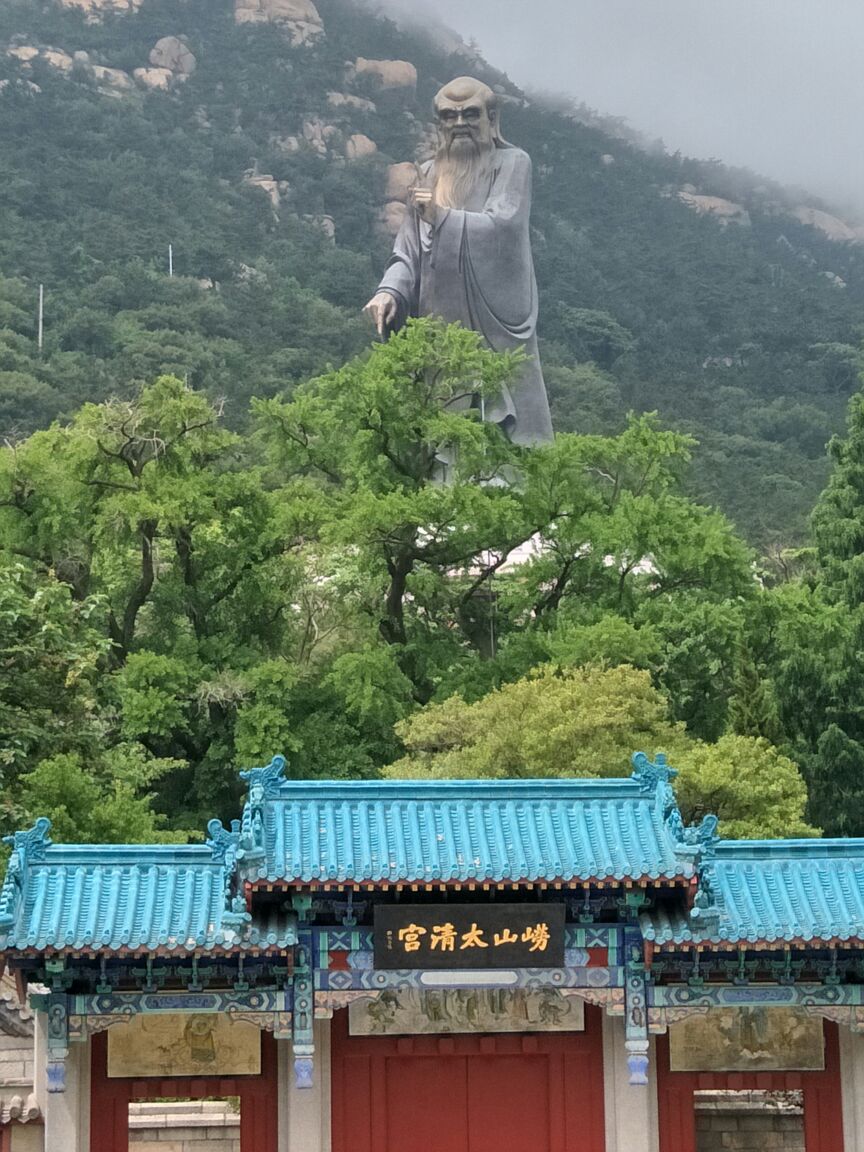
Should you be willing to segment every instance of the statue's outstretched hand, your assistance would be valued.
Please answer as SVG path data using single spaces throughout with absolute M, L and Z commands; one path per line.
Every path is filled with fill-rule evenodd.
M 376 294 L 363 309 L 364 313 L 372 320 L 376 327 L 379 337 L 384 338 L 389 330 L 393 327 L 397 318 L 398 309 L 396 299 L 390 292 L 382 291 Z

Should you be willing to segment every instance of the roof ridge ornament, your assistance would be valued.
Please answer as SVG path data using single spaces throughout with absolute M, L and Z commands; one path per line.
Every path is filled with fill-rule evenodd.
M 700 930 L 706 930 L 712 928 L 717 932 L 724 909 L 723 899 L 716 881 L 714 864 L 716 859 L 715 851 L 717 839 L 716 830 L 717 818 L 705 816 L 703 825 L 710 819 L 714 819 L 714 836 L 709 847 L 705 851 L 697 873 L 697 891 L 690 913 L 690 922 L 695 922 Z
M 661 784 L 668 785 L 678 774 L 677 770 L 673 768 L 668 764 L 665 754 L 657 753 L 653 762 L 649 758 L 646 753 L 639 751 L 634 753 L 631 759 L 634 770 L 632 774 L 633 781 L 639 785 L 642 790 L 649 791 L 656 789 Z
M 227 869 L 233 868 L 241 836 L 241 827 L 240 820 L 231 820 L 230 830 L 225 828 L 220 819 L 213 819 L 208 824 L 207 828 L 209 836 L 205 844 L 211 849 L 213 862 L 226 865 Z
M 640 751 L 633 754 L 632 763 L 634 768 L 632 779 L 644 793 L 654 793 L 663 818 L 668 824 L 674 839 L 678 841 L 682 840 L 683 826 L 676 797 L 671 782 L 679 773 L 668 764 L 664 753 L 656 753 L 653 763 L 645 753 Z
M 706 814 L 698 825 L 693 825 L 684 829 L 684 843 L 698 848 L 703 859 L 713 859 L 716 854 L 716 847 L 719 840 L 719 818 L 713 814 Z
M 236 858 L 247 861 L 264 857 L 264 805 L 267 800 L 277 798 L 283 781 L 286 761 L 282 755 L 275 755 L 269 765 L 241 771 L 240 778 L 249 782 L 248 797 L 243 809 L 239 840 Z
M 277 754 L 267 766 L 242 770 L 239 774 L 241 779 L 249 782 L 249 799 L 251 803 L 278 795 L 279 786 L 284 780 L 284 772 L 286 765 L 285 757 Z
M 2 837 L 3 843 L 10 845 L 12 849 L 0 898 L 0 930 L 14 926 L 17 911 L 18 901 L 23 889 L 23 878 L 28 864 L 43 861 L 51 841 L 49 835 L 52 823 L 46 817 L 40 817 L 31 829 Z
M 13 847 L 13 853 L 23 853 L 30 862 L 38 862 L 44 859 L 46 850 L 53 843 L 48 835 L 51 828 L 51 821 L 44 817 L 40 817 L 31 829 L 24 831 L 16 831 L 13 835 L 3 836 L 3 842 Z

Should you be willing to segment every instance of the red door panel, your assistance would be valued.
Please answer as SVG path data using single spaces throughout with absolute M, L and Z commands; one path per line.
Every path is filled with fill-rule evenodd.
M 572 1052 L 564 1056 L 563 1063 L 565 1094 L 565 1134 L 558 1145 L 553 1145 L 551 1152 L 567 1152 L 574 1148 L 578 1152 L 605 1152 L 605 1122 L 601 1010 L 596 1008 L 599 1047 L 597 1051 Z M 586 1026 L 589 1012 L 586 1008 Z
M 412 1059 L 387 1058 L 387 1149 L 410 1148 L 414 1152 L 438 1152 L 442 1149 L 470 1152 L 466 1139 L 467 1103 L 467 1061 L 463 1058 L 438 1058 L 426 1056 Z
M 410 1037 L 349 1037 L 346 1011 L 335 1014 L 332 1035 L 332 1152 L 460 1152 L 604 1152 L 602 1021 L 599 1010 L 587 1007 L 585 1033 L 426 1036 Z
M 549 1149 L 549 1095 L 550 1059 L 548 1055 L 483 1056 L 468 1062 L 468 1138 L 467 1152 L 499 1152 L 506 1148 L 510 1152 L 532 1152 Z

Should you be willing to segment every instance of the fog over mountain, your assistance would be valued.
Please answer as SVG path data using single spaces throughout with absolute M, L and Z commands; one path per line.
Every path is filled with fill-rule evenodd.
M 727 0 L 719 5 L 700 0 L 492 0 L 394 0 L 418 17 L 431 10 L 467 39 L 475 38 L 490 62 L 505 70 L 519 85 L 567 93 L 605 113 L 624 117 L 637 129 L 652 137 L 661 136 L 669 149 L 748 167 L 784 182 L 801 185 L 842 207 L 851 205 L 864 214 L 864 152 L 859 143 L 864 116 L 864 72 L 860 51 L 864 38 L 864 5 L 858 0 Z

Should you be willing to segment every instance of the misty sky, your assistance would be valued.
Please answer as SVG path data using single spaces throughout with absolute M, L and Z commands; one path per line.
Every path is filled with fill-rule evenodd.
M 624 117 L 637 129 L 663 138 L 669 148 L 748 167 L 787 183 L 799 184 L 840 204 L 854 204 L 864 213 L 864 0 L 410 0 L 411 9 L 422 11 L 427 5 L 466 38 L 475 37 L 489 61 L 507 72 L 519 84 L 569 93 L 600 111 Z

